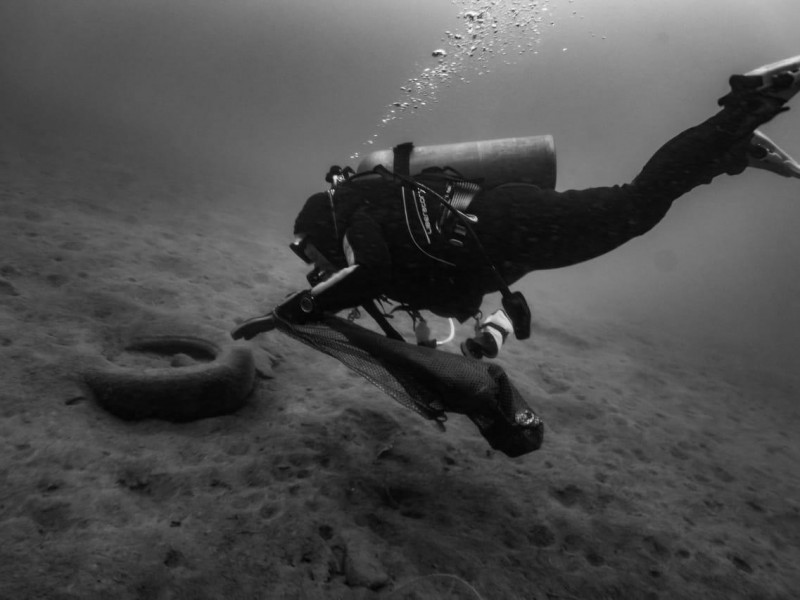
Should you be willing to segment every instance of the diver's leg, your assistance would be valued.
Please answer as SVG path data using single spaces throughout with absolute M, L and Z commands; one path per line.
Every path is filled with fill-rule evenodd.
M 632 184 L 636 189 L 654 197 L 676 199 L 699 185 L 710 183 L 716 177 L 723 174 L 740 174 L 749 164 L 749 151 L 757 128 L 785 110 L 781 101 L 773 98 L 755 98 L 748 102 L 726 106 L 714 116 L 699 125 L 683 132 L 662 146 L 647 163 Z
M 780 174 L 791 175 L 793 160 L 756 129 L 789 108 L 784 106 L 800 89 L 800 55 L 792 58 L 760 67 L 743 75 L 733 75 L 729 81 L 732 90 L 719 100 L 722 110 L 704 123 L 680 134 L 661 148 L 645 166 L 633 184 L 652 193 L 668 194 L 676 198 L 698 185 L 709 182 L 719 174 L 738 174 L 748 166 L 770 167 L 759 162 L 765 148 L 781 156 L 786 172 Z
M 732 91 L 719 101 L 723 109 L 701 124 L 683 132 L 668 142 L 655 153 L 632 183 L 626 185 L 560 192 L 544 191 L 533 193 L 521 187 L 495 190 L 476 198 L 474 212 L 480 218 L 477 227 L 492 258 L 509 280 L 514 280 L 533 270 L 564 267 L 597 257 L 650 230 L 664 217 L 674 200 L 698 186 L 710 182 L 719 175 L 740 173 L 751 163 L 753 146 L 762 139 L 755 133 L 757 128 L 785 110 L 784 104 L 800 90 L 800 56 L 731 79 Z

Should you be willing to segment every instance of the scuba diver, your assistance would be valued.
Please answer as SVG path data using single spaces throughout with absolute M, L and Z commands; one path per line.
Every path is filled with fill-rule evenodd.
M 275 327 L 276 318 L 296 325 L 311 322 L 344 309 L 363 306 L 389 337 L 399 338 L 374 300 L 395 302 L 414 319 L 419 345 L 431 345 L 420 310 L 461 321 L 476 318 L 476 335 L 460 345 L 465 356 L 493 358 L 512 331 L 521 340 L 530 334 L 530 313 L 522 295 L 507 287 L 531 271 L 564 267 L 595 258 L 650 230 L 664 217 L 675 199 L 722 174 L 739 174 L 748 166 L 770 170 L 784 176 L 800 178 L 800 166 L 757 128 L 788 109 L 785 105 L 800 89 L 800 55 L 730 78 L 731 91 L 717 102 L 723 108 L 708 120 L 683 132 L 662 146 L 629 184 L 559 192 L 514 181 L 488 189 L 443 167 L 408 176 L 409 144 L 396 147 L 393 171 L 379 167 L 364 175 L 335 167 L 328 173 L 329 190 L 310 196 L 295 220 L 292 250 L 314 269 L 308 278 L 312 288 L 292 295 L 270 313 L 243 322 L 231 332 L 235 339 L 248 339 Z M 503 307 L 482 320 L 480 308 L 485 294 L 499 291 L 503 294 Z

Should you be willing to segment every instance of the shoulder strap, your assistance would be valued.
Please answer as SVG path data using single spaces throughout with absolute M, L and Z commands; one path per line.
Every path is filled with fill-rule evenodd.
M 414 146 L 412 142 L 406 142 L 393 147 L 393 171 L 398 174 L 406 176 L 410 176 L 410 156 Z

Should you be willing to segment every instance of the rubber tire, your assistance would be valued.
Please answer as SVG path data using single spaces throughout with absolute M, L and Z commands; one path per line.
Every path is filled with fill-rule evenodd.
M 185 422 L 232 413 L 241 407 L 252 390 L 255 382 L 255 364 L 250 348 L 239 345 L 229 345 L 224 348 L 201 338 L 178 336 L 137 337 L 125 350 L 183 352 L 187 354 L 203 354 L 214 359 L 210 362 L 183 367 L 151 368 L 127 368 L 105 361 L 101 364 L 86 368 L 81 378 L 99 404 L 114 415 L 126 420 L 154 418 L 175 422 Z

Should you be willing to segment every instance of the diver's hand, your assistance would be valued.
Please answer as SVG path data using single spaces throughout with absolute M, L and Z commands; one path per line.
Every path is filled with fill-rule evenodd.
M 322 312 L 318 307 L 316 302 L 310 291 L 306 290 L 295 294 L 274 309 L 274 313 L 280 318 L 295 324 L 303 324 L 309 321 L 317 320 L 322 317 Z
M 270 313 L 246 320 L 231 331 L 231 335 L 234 340 L 244 339 L 249 340 L 259 334 L 273 330 L 277 326 L 276 317 L 295 324 L 302 324 L 322 317 L 322 311 L 318 309 L 313 297 L 309 291 L 302 291 L 292 295 Z
M 260 316 L 249 319 L 240 324 L 231 331 L 231 335 L 234 340 L 244 339 L 249 340 L 261 333 L 270 331 L 276 327 L 276 321 L 273 312 L 265 315 Z

